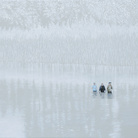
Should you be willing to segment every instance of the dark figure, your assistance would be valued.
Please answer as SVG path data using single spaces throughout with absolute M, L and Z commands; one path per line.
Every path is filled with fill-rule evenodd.
M 105 86 L 102 84 L 104 83 L 102 83 L 99 89 L 100 92 L 105 92 Z

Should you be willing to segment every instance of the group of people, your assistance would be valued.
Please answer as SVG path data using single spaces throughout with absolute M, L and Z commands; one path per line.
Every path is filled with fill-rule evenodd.
M 111 83 L 110 81 L 107 87 L 107 90 L 108 93 L 112 93 L 113 88 Z M 99 91 L 103 93 L 106 91 L 106 89 L 103 83 L 102 83 L 100 87 L 99 86 Z M 97 87 L 95 82 L 92 87 L 93 91 L 93 92 L 97 92 Z

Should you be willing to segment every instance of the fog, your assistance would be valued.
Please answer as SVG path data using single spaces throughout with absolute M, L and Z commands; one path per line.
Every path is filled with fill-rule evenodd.
M 81 0 L 69 1 L 64 0 L 56 1 L 43 0 L 37 1 L 23 1 L 17 0 L 13 1 L 5 0 L 0 5 L 0 94 L 0 137 L 20 137 L 24 138 L 33 137 L 81 137 L 85 138 L 89 137 L 96 138 L 128 138 L 132 137 L 137 138 L 138 118 L 137 102 L 138 96 L 137 92 L 138 86 L 138 14 L 137 15 L 138 3 L 134 0 L 110 1 L 106 0 L 100 1 Z M 92 92 L 92 86 L 95 81 L 98 88 L 102 82 L 107 89 L 108 82 L 112 82 L 113 90 L 112 94 Z

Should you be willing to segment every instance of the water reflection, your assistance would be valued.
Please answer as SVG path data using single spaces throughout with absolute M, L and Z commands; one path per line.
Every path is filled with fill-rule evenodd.
M 113 98 L 113 94 L 112 93 L 108 93 L 107 95 L 108 99 L 112 99 Z
M 93 97 L 96 98 L 97 96 L 97 92 L 93 92 Z
M 115 90 L 113 94 L 101 93 L 92 93 L 90 84 L 86 83 L 79 83 L 75 84 L 71 82 L 66 83 L 60 82 L 52 83 L 54 82 L 41 82 L 25 80 L 17 80 L 14 79 L 10 80 L 0 80 L 0 89 L 1 93 L 0 100 L 0 120 L 9 120 L 9 124 L 13 121 L 9 119 L 15 117 L 14 119 L 16 127 L 21 128 L 17 131 L 19 132 L 17 135 L 16 130 L 12 129 L 15 136 L 30 137 L 78 137 L 121 137 L 128 136 L 123 132 L 126 131 L 129 124 L 126 124 L 124 114 L 127 114 L 127 117 L 129 117 L 132 126 L 138 126 L 138 121 L 132 113 L 137 113 L 136 109 L 138 104 L 136 101 L 137 94 L 136 91 L 130 91 L 138 86 L 134 85 L 121 85 Z M 13 127 L 5 124 L 5 133 L 0 132 L 0 136 L 7 136 L 8 134 L 6 129 L 7 125 L 10 130 Z M 130 134 L 131 132 L 131 128 L 129 128 Z M 137 124 L 134 122 L 137 121 Z M 131 110 L 131 112 L 128 111 Z

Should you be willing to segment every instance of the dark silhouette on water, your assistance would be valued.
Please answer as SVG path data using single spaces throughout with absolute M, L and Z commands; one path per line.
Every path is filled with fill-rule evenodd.
M 105 90 L 106 90 L 104 85 L 102 84 L 104 83 L 102 83 L 99 89 L 100 92 L 105 92 Z

